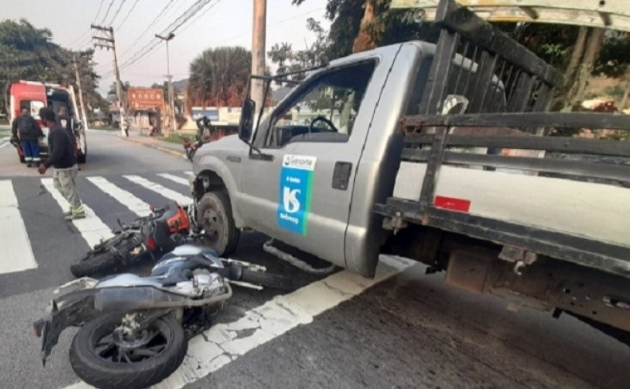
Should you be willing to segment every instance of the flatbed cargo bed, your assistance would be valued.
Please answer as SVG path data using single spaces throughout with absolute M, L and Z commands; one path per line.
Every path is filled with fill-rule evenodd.
M 630 242 L 628 230 L 630 215 L 630 165 L 605 163 L 594 160 L 582 161 L 569 161 L 546 158 L 477 154 L 447 150 L 457 146 L 563 152 L 602 156 L 630 157 L 630 142 L 539 136 L 505 136 L 455 135 L 445 138 L 442 145 L 432 143 L 441 137 L 434 135 L 408 136 L 392 199 L 375 206 L 375 211 L 385 216 L 519 248 L 556 258 L 630 277 Z M 442 116 L 406 117 L 407 126 L 441 127 L 455 125 L 471 127 L 504 126 L 571 127 L 622 129 L 630 129 L 630 117 L 623 115 L 576 113 L 518 113 L 514 114 L 477 114 Z M 431 144 L 443 150 L 441 156 L 420 147 Z M 556 172 L 559 177 L 545 177 L 537 172 Z M 441 160 L 429 168 L 431 158 Z M 599 179 L 602 183 L 591 183 L 588 179 Z
M 554 90 L 563 84 L 562 74 L 502 32 L 452 0 L 443 0 L 437 7 L 435 21 L 442 29 L 427 83 L 416 113 L 404 116 L 401 121 L 401 133 L 405 137 L 393 196 L 374 206 L 374 212 L 385 216 L 384 228 L 397 230 L 409 223 L 432 227 L 509 247 L 587 266 L 630 278 L 630 142 L 551 136 L 558 129 L 589 130 L 595 132 L 610 130 L 625 132 L 630 139 L 630 116 L 624 114 L 547 112 Z M 558 158 L 558 152 L 569 157 Z

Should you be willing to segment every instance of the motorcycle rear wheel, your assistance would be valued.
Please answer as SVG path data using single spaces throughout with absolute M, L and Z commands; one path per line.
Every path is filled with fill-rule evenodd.
M 70 269 L 73 275 L 78 278 L 92 276 L 97 273 L 104 271 L 115 266 L 117 262 L 115 255 L 109 252 L 100 252 L 90 251 L 87 255 L 80 259 L 70 266 Z
M 127 349 L 121 348 L 112 341 L 104 340 L 112 335 L 114 329 L 121 324 L 121 314 L 106 314 L 97 317 L 83 326 L 74 337 L 69 354 L 70 363 L 76 375 L 87 383 L 97 388 L 104 389 L 136 389 L 147 388 L 162 381 L 171 375 L 180 365 L 183 361 L 188 348 L 188 343 L 183 329 L 180 323 L 171 316 L 162 316 L 151 323 L 148 328 L 149 334 L 147 339 L 154 335 L 151 341 L 144 346 Z M 148 358 L 142 359 L 140 350 Z

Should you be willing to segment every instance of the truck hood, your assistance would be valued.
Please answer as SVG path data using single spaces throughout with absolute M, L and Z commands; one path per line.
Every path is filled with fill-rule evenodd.
M 237 137 L 239 136 L 235 134 L 233 135 L 228 135 L 223 137 L 218 140 L 207 143 L 202 146 L 198 151 L 195 156 L 195 158 L 200 157 L 207 154 L 213 154 L 219 151 L 242 151 L 248 146 Z
M 237 135 L 228 135 L 218 140 L 207 143 L 197 150 L 193 158 L 193 172 L 195 175 L 201 170 L 203 170 L 204 161 L 208 161 L 208 157 L 215 157 L 223 160 L 229 155 L 236 155 L 241 156 L 248 146 L 239 139 Z

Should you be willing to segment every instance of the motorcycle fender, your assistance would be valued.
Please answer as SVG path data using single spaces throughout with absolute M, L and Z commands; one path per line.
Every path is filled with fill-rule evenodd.
M 131 287 L 111 288 L 101 289 L 94 297 L 94 305 L 95 309 L 101 312 L 126 311 L 149 310 L 153 309 L 172 308 L 185 306 L 188 301 L 186 296 L 166 292 L 151 286 L 143 286 L 141 287 Z
M 51 312 L 46 316 L 34 322 L 34 332 L 36 336 L 42 338 L 41 347 L 41 352 L 42 362 L 44 366 L 54 347 L 57 345 L 59 336 L 66 328 L 79 325 L 92 319 L 99 314 L 94 308 L 94 300 L 95 290 L 91 289 L 72 292 L 52 301 L 52 305 Z

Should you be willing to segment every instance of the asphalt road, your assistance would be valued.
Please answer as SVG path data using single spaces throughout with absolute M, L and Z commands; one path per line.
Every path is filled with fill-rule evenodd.
M 246 233 L 234 258 L 265 264 L 271 271 L 292 275 L 302 289 L 282 295 L 274 290 L 257 291 L 237 289 L 208 335 L 238 333 L 222 344 L 200 337 L 192 341 L 185 366 L 168 383 L 157 387 L 218 388 L 513 388 L 630 388 L 630 349 L 565 315 L 556 321 L 547 314 L 525 309 L 518 312 L 507 311 L 505 301 L 489 296 L 477 296 L 445 287 L 440 274 L 424 276 L 422 264 L 406 267 L 377 285 L 343 272 L 319 280 L 275 259 L 260 249 L 265 237 Z M 34 169 L 29 169 L 18 162 L 14 149 L 0 146 L 0 183 L 10 181 L 18 201 L 18 207 L 36 266 L 22 271 L 0 274 L 0 334 L 4 342 L 0 352 L 0 367 L 3 374 L 3 388 L 81 388 L 66 358 L 75 330 L 69 329 L 62 336 L 45 368 L 41 366 L 38 339 L 31 334 L 31 323 L 40 316 L 52 297 L 53 288 L 73 278 L 69 271 L 69 264 L 89 248 L 82 229 L 61 219 L 61 208 Z M 175 194 L 187 196 L 187 187 L 181 183 L 191 166 L 187 161 L 138 144 L 118 139 L 115 133 L 89 132 L 88 163 L 82 166 L 78 187 L 85 203 L 93 212 L 91 218 L 113 228 L 117 218 L 129 221 L 136 214 L 116 199 L 123 190 L 147 204 L 162 204 Z M 0 235 L 1 261 L 18 263 L 22 258 L 7 257 L 7 248 L 15 243 Z M 104 181 L 119 187 L 119 192 L 106 192 L 94 183 Z M 144 273 L 151 267 L 149 263 L 123 270 Z M 280 321 L 278 306 L 290 307 L 291 314 Z M 258 325 L 245 333 L 248 317 L 257 317 Z M 146 186 L 147 181 L 162 186 L 157 191 Z M 222 352 L 211 354 L 218 343 Z

